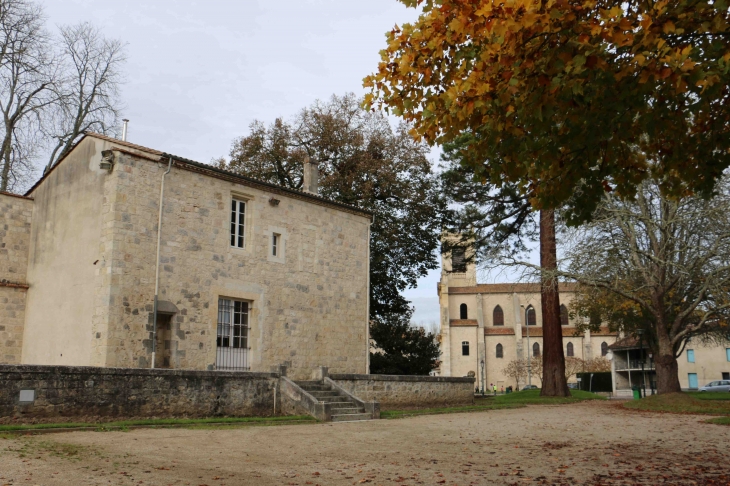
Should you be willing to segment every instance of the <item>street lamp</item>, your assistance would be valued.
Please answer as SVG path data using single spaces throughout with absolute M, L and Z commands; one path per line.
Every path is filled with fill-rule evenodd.
M 527 318 L 527 310 L 524 305 L 520 305 L 524 310 L 524 315 L 526 328 L 527 346 L 527 356 L 528 378 L 528 385 L 531 385 L 531 354 L 529 330 L 529 322 Z
M 482 359 L 480 363 L 481 367 L 481 393 L 483 397 L 485 392 L 485 390 L 484 392 L 485 386 L 485 376 L 484 371 L 485 363 L 483 359 Z
M 646 376 L 644 368 L 644 363 L 645 357 L 644 359 L 643 344 L 643 337 L 644 329 L 638 329 L 637 332 L 639 336 L 640 340 L 640 353 L 641 361 L 642 379 L 643 397 L 646 398 L 646 388 L 645 384 L 646 380 Z

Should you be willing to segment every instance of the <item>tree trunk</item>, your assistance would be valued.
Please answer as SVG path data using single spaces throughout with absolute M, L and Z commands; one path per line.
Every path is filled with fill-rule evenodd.
M 673 354 L 664 354 L 656 357 L 655 362 L 657 386 L 657 393 L 660 394 L 682 392 L 678 377 L 678 364 L 676 359 Z
M 562 329 L 560 319 L 560 308 L 558 286 L 558 281 L 556 276 L 557 264 L 555 225 L 555 216 L 553 210 L 540 210 L 540 258 L 543 271 L 541 277 L 541 298 L 543 337 L 543 368 L 541 396 L 565 397 L 570 395 L 565 376 L 565 361 L 563 350 Z

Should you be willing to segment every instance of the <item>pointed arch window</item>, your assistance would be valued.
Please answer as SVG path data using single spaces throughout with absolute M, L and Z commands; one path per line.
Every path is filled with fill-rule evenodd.
M 496 345 L 496 358 L 503 358 L 503 347 L 501 343 Z
M 494 308 L 493 313 L 493 325 L 496 326 L 504 326 L 504 314 L 502 308 L 498 305 Z
M 560 307 L 560 317 L 561 325 L 564 326 L 568 326 L 569 324 L 569 315 L 567 307 L 563 304 L 561 304 Z
M 540 346 L 538 343 L 534 343 L 533 346 L 533 356 L 538 357 L 540 356 Z
M 468 319 L 468 308 L 466 303 L 462 303 L 460 306 L 460 319 Z
M 606 356 L 608 353 L 608 346 L 607 342 L 602 342 L 601 347 L 601 354 L 602 356 Z
M 536 313 L 534 307 L 530 306 L 527 309 L 526 313 L 526 317 L 527 325 L 530 326 L 536 326 Z
M 575 356 L 574 355 L 574 348 L 573 344 L 569 342 L 567 345 L 566 356 L 571 357 Z

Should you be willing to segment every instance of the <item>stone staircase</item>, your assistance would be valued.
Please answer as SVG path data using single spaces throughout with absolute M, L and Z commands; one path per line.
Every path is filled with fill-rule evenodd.
M 350 398 L 336 390 L 330 385 L 323 381 L 295 381 L 294 383 L 321 403 L 328 403 L 331 408 L 331 421 L 336 422 L 372 420 L 372 413 L 366 413 L 365 409 Z

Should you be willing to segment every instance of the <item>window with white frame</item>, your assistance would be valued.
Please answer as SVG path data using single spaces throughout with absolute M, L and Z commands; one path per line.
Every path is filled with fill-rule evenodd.
M 244 248 L 245 246 L 245 223 L 246 203 L 245 201 L 233 198 L 231 206 L 231 247 Z
M 281 235 L 277 233 L 273 233 L 272 236 L 272 256 L 280 256 L 281 250 Z
M 216 368 L 220 370 L 248 370 L 249 302 L 224 298 L 219 298 L 218 309 Z

